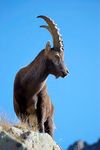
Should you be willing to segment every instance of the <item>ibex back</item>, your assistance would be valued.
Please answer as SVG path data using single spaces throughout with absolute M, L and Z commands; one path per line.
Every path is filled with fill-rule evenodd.
M 45 28 L 51 33 L 53 40 L 53 48 L 51 48 L 50 43 L 51 42 L 47 42 L 45 49 L 42 50 L 34 60 L 34 61 L 25 67 L 21 69 L 20 69 L 15 78 L 14 87 L 14 107 L 16 114 L 23 123 L 26 119 L 29 123 L 29 116 L 35 114 L 37 117 L 40 132 L 45 132 L 53 136 L 53 113 L 54 109 L 47 92 L 46 85 L 46 79 L 50 73 L 56 77 L 56 78 L 61 77 L 65 77 L 68 73 L 68 71 L 64 64 L 64 50 L 62 38 L 55 23 L 49 17 L 43 16 L 38 16 L 38 18 L 41 18 L 45 20 L 48 25 L 39 26 Z

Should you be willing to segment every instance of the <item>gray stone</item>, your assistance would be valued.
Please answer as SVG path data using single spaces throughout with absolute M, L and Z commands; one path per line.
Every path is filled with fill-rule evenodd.
M 33 132 L 32 130 L 25 129 L 21 129 L 17 127 L 12 126 L 12 127 L 9 128 L 8 131 L 5 131 L 1 126 L 0 129 L 0 150 L 61 150 L 60 148 L 52 138 L 51 136 L 46 133 Z

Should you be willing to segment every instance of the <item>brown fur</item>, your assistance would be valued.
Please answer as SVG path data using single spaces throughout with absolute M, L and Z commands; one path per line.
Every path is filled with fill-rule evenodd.
M 23 123 L 25 120 L 29 121 L 28 119 L 30 115 L 36 115 L 38 120 L 39 127 L 39 131 L 41 132 L 45 132 L 53 136 L 53 113 L 54 109 L 49 96 L 48 95 L 46 85 L 46 80 L 49 74 L 52 74 L 56 76 L 57 77 L 64 77 L 67 75 L 68 71 L 64 65 L 63 58 L 63 51 L 56 52 L 54 48 L 51 48 L 50 43 L 48 42 L 45 49 L 41 51 L 34 61 L 25 67 L 21 69 L 20 70 L 17 74 L 15 78 L 14 87 L 14 109 L 16 113 L 16 114 L 20 119 Z

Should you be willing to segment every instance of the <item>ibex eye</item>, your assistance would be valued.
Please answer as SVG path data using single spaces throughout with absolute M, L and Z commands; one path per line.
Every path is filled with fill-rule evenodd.
M 60 58 L 58 54 L 54 56 L 56 57 L 55 58 L 59 59 Z

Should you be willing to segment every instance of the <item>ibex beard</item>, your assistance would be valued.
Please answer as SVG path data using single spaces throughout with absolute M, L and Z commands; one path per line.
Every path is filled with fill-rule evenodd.
M 38 131 L 47 133 L 53 137 L 54 128 L 53 123 L 53 116 L 54 108 L 48 95 L 46 85 L 46 80 L 49 74 L 53 74 L 56 78 L 61 77 L 65 77 L 68 73 L 68 69 L 65 67 L 64 62 L 64 48 L 62 38 L 56 25 L 53 20 L 52 21 L 49 17 L 43 16 L 38 16 L 38 18 L 41 18 L 45 20 L 48 25 L 46 26 L 47 25 L 39 26 L 45 28 L 51 33 L 53 40 L 53 47 L 51 48 L 50 42 L 47 42 L 46 46 L 45 47 L 31 63 L 25 67 L 20 69 L 15 78 L 14 87 L 14 108 L 15 112 L 18 117 L 22 122 L 27 122 L 30 126 L 30 116 L 34 116 L 34 114 L 37 118 L 38 124 Z M 31 126 L 34 126 L 34 122 L 31 122 Z

